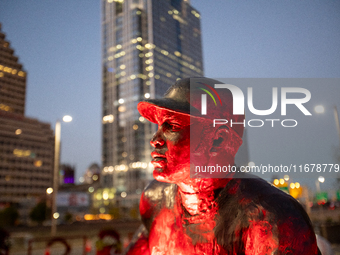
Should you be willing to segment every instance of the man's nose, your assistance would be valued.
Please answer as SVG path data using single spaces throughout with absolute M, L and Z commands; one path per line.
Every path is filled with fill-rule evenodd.
M 151 145 L 156 148 L 156 147 L 161 146 L 165 145 L 163 144 L 165 143 L 160 131 L 160 128 L 153 136 L 150 142 Z

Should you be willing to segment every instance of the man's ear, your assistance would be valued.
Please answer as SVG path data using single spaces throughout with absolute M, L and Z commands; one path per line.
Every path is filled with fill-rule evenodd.
M 241 144 L 237 139 L 237 137 L 233 135 L 232 134 L 227 127 L 222 127 L 215 131 L 212 145 L 210 151 L 210 153 L 220 153 L 234 157 L 235 157 L 236 154 Z
M 213 142 L 211 147 L 210 152 L 218 152 L 222 150 L 225 151 L 229 147 L 230 139 L 230 134 L 229 130 L 225 127 L 223 127 L 218 129 L 217 129 L 215 133 L 213 138 Z

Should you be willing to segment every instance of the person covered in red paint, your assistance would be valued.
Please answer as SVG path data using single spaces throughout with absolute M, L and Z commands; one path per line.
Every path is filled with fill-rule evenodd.
M 233 115 L 232 110 L 233 97 L 228 89 L 218 91 L 222 106 L 216 108 L 216 103 L 208 98 L 206 106 L 209 112 L 205 115 L 201 114 L 201 102 L 202 88 L 214 89 L 214 85 L 222 82 L 206 78 L 181 79 L 170 87 L 162 99 L 152 99 L 138 103 L 139 113 L 151 122 L 158 124 L 158 129 L 150 142 L 153 147 L 152 158 L 154 180 L 144 189 L 140 202 L 140 212 L 143 224 L 131 242 L 126 252 L 127 255 L 139 254 L 166 255 L 193 254 L 233 254 L 257 255 L 268 254 L 320 254 L 317 247 L 316 238 L 310 220 L 301 205 L 293 198 L 261 179 L 250 175 L 229 171 L 210 174 L 196 170 L 198 166 L 234 166 L 235 154 L 242 143 L 243 125 L 223 125 L 213 126 L 212 119 L 232 119 L 236 123 L 242 123 L 245 115 Z

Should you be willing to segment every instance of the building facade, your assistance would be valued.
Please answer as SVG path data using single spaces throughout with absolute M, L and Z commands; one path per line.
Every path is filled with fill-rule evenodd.
M 34 119 L 26 118 L 22 115 L 14 114 L 0 110 L 0 199 L 0 203 L 21 203 L 30 198 L 38 198 L 45 195 L 46 189 L 52 185 L 52 175 L 54 151 L 54 136 L 49 124 L 42 123 Z
M 37 199 L 45 196 L 46 192 L 46 188 L 52 186 L 52 181 L 54 150 L 54 135 L 49 124 L 43 123 L 35 119 L 28 118 L 24 117 L 25 109 L 26 79 L 26 74 L 10 46 L 10 43 L 6 40 L 5 35 L 1 30 L 1 23 L 0 26 L 0 195 L 0 209 L 11 204 L 19 205 L 20 213 L 28 213 L 29 207 L 34 206 Z
M 147 98 L 155 98 L 162 97 L 165 92 L 177 79 L 203 76 L 200 18 L 200 14 L 190 5 L 189 1 L 179 0 L 102 0 L 102 63 L 103 67 L 102 86 L 102 167 L 102 184 L 107 187 L 114 187 L 116 197 L 112 200 L 122 206 L 130 204 L 138 204 L 141 191 L 152 177 L 153 167 L 149 165 L 151 149 L 150 139 L 156 127 L 141 117 L 137 110 L 138 102 Z M 107 206 L 111 201 L 103 201 Z
M 1 89 L 0 98 L 0 110 L 14 113 L 24 115 L 25 106 L 26 84 L 26 72 L 22 70 L 22 65 L 18 62 L 18 58 L 14 54 L 14 50 L 10 48 L 10 43 L 5 40 L 5 34 L 1 32 L 1 23 L 0 25 L 0 74 L 1 84 L 0 91 Z

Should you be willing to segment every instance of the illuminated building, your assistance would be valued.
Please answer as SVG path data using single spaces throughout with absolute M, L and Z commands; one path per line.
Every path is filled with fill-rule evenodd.
M 21 208 L 26 208 L 34 206 L 36 199 L 46 195 L 46 189 L 52 185 L 52 179 L 54 151 L 54 135 L 49 124 L 43 123 L 35 119 L 27 118 L 24 116 L 25 106 L 26 74 L 10 46 L 9 42 L 5 40 L 5 35 L 1 30 L 1 23 L 0 25 L 0 195 L 0 207 L 9 204 L 21 204 Z
M 115 200 L 121 205 L 138 204 L 141 191 L 150 179 L 153 167 L 149 166 L 151 149 L 150 144 L 150 139 L 156 127 L 141 117 L 137 110 L 137 103 L 146 98 L 157 98 L 162 96 L 166 91 L 178 78 L 203 76 L 202 54 L 200 20 L 200 14 L 190 5 L 189 1 L 179 0 L 102 0 L 102 63 L 103 67 L 102 88 L 102 125 L 102 184 L 107 187 L 113 187 L 116 191 Z
M 62 164 L 59 171 L 59 185 L 65 185 L 63 184 L 70 185 L 70 184 L 73 185 L 75 184 L 75 178 L 74 180 L 75 172 L 75 168 L 76 167 L 65 164 Z
M 24 116 L 13 114 L 0 110 L 0 199 L 0 203 L 20 203 L 25 199 L 32 197 L 37 197 L 45 195 L 46 189 L 51 186 L 52 182 L 53 156 L 54 154 L 54 136 L 49 124 L 42 123 L 34 119 L 25 118 Z
M 26 81 L 26 72 L 22 69 L 22 65 L 18 62 L 18 58 L 14 54 L 14 50 L 10 48 L 10 43 L 7 41 L 5 41 L 5 34 L 1 32 L 1 23 L 0 25 L 0 61 L 1 59 L 0 68 L 0 77 L 1 81 L 0 88 L 1 91 L 0 96 L 0 110 L 6 111 L 23 115 L 25 107 Z

